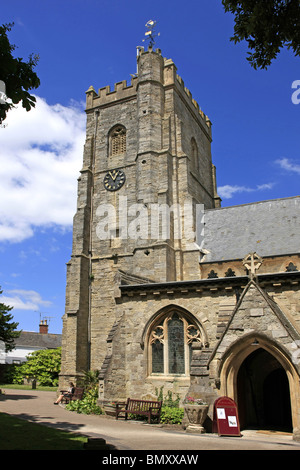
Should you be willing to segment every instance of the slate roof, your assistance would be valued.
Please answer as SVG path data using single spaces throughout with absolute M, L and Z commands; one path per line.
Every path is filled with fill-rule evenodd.
M 208 251 L 203 260 L 207 262 L 227 260 L 242 259 L 250 252 L 257 252 L 261 257 L 300 253 L 300 196 L 285 198 L 217 209 L 206 210 L 204 216 L 204 240 L 202 247 Z
M 62 334 L 43 334 L 36 332 L 30 332 L 22 331 L 19 338 L 15 339 L 14 343 L 16 347 L 24 347 L 29 348 L 31 347 L 43 349 L 54 349 L 61 346 L 62 338 Z

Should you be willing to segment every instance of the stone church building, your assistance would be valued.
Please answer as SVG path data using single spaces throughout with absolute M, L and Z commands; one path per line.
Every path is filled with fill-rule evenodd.
M 163 387 L 164 396 L 169 391 L 183 399 L 187 394 L 205 399 L 210 405 L 209 415 L 212 419 L 213 402 L 220 396 L 228 396 L 236 400 L 241 427 L 269 427 L 293 431 L 295 439 L 300 439 L 300 216 L 300 196 L 222 208 L 216 187 L 216 174 L 211 155 L 212 132 L 210 119 L 203 113 L 180 77 L 172 60 L 163 57 L 160 49 L 138 49 L 137 68 L 129 86 L 126 81 L 96 91 L 91 86 L 86 93 L 86 138 L 81 172 L 78 182 L 77 212 L 74 217 L 72 255 L 67 267 L 66 308 L 63 320 L 61 387 L 71 380 L 78 383 L 86 370 L 100 370 L 99 402 L 150 397 Z

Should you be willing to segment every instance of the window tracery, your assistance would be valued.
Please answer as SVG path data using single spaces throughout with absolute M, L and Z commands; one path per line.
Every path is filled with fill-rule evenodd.
M 126 130 L 124 126 L 119 125 L 114 127 L 110 133 L 109 140 L 109 152 L 110 156 L 113 156 L 121 154 L 125 152 L 126 150 Z
M 202 343 L 202 335 L 199 327 L 193 322 L 182 314 L 176 311 L 172 312 L 163 316 L 154 324 L 149 336 L 149 366 L 151 374 L 178 375 L 189 375 L 189 370 L 191 358 L 191 346 L 194 341 Z

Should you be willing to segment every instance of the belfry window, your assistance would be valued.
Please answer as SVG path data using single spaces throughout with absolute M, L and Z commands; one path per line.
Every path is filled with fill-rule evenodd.
M 126 130 L 124 126 L 119 125 L 114 127 L 110 133 L 109 138 L 109 155 L 112 156 L 118 155 L 124 153 L 126 150 Z
M 193 341 L 202 341 L 200 329 L 189 319 L 184 316 L 181 312 L 174 311 L 164 315 L 154 324 L 149 335 L 149 370 L 150 374 L 177 375 L 189 375 L 191 356 L 191 346 Z

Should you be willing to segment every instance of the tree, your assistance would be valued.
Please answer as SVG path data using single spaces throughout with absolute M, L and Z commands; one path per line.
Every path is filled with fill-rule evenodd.
M 235 14 L 235 18 L 234 35 L 230 39 L 236 43 L 245 40 L 251 52 L 248 52 L 249 57 L 247 59 L 254 68 L 266 69 L 277 56 L 281 49 L 285 47 L 292 50 L 296 56 L 300 56 L 300 0 L 222 0 L 225 11 Z
M 60 371 L 61 365 L 61 347 L 53 349 L 38 350 L 28 354 L 27 361 L 20 366 L 20 370 L 23 376 L 33 377 L 37 380 L 40 385 L 51 386 L 58 386 L 58 375 Z
M 3 341 L 5 345 L 5 351 L 8 352 L 14 349 L 15 345 L 14 344 L 14 339 L 19 337 L 21 332 L 19 331 L 15 331 L 18 326 L 18 322 L 12 322 L 13 316 L 9 313 L 13 307 L 8 306 L 0 302 L 0 341 Z M 0 290 L 0 294 L 2 294 L 3 290 Z
M 14 58 L 12 54 L 16 47 L 15 45 L 10 44 L 7 34 L 13 28 L 14 22 L 0 26 L 0 80 L 4 83 L 5 89 L 5 93 L 9 100 L 1 100 L 0 105 L 0 123 L 5 119 L 9 110 L 15 106 L 13 105 L 22 102 L 23 107 L 28 111 L 33 107 L 35 107 L 36 98 L 27 91 L 29 90 L 39 88 L 40 81 L 33 69 L 37 65 L 39 57 L 36 55 L 30 55 L 28 61 L 26 62 L 21 58 Z

